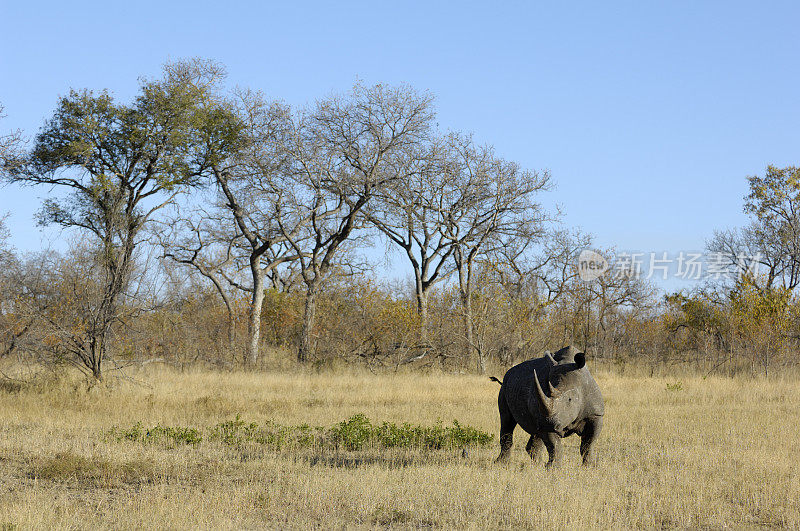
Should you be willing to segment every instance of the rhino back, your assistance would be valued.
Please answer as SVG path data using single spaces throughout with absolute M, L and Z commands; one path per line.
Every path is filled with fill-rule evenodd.
M 520 363 L 508 370 L 504 376 L 502 391 L 509 409 L 517 422 L 526 432 L 533 433 L 539 430 L 539 426 L 546 420 L 537 407 L 530 407 L 538 402 L 538 398 L 534 396 L 535 392 L 533 385 L 534 369 L 540 377 L 549 373 L 549 363 L 543 358 L 539 358 Z

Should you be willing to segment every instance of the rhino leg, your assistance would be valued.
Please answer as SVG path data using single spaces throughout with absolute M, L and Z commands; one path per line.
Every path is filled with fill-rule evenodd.
M 556 433 L 548 432 L 541 435 L 541 438 L 549 454 L 549 459 L 545 466 L 549 468 L 560 465 L 563 454 L 563 451 L 561 439 Z
M 506 461 L 510 455 L 510 451 L 513 444 L 513 431 L 517 423 L 508 407 L 504 396 L 501 390 L 498 400 L 498 404 L 500 416 L 500 453 L 494 462 Z
M 541 451 L 544 447 L 544 442 L 535 434 L 530 436 L 530 438 L 526 446 L 526 450 L 529 455 L 534 462 Z
M 590 465 L 595 464 L 596 460 L 594 449 L 594 443 L 598 437 L 602 427 L 602 417 L 594 417 L 587 420 L 582 433 L 581 434 L 581 439 L 580 452 L 583 458 L 583 465 Z

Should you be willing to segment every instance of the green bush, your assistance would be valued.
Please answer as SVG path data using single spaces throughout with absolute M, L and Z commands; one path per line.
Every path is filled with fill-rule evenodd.
M 196 446 L 202 442 L 202 435 L 200 431 L 194 428 L 182 427 L 167 427 L 159 425 L 149 429 L 144 429 L 140 422 L 128 429 L 121 429 L 114 427 L 109 431 L 107 435 L 118 440 L 127 440 L 146 443 L 165 443 L 168 445 L 189 445 Z
M 451 449 L 469 446 L 488 446 L 492 440 L 492 435 L 470 426 L 465 426 L 454 420 L 452 426 L 443 426 L 441 421 L 432 426 L 413 425 L 408 423 L 398 424 L 387 422 L 375 426 L 365 414 L 357 414 L 328 428 L 310 426 L 306 424 L 287 426 L 269 421 L 263 426 L 242 420 L 238 414 L 235 419 L 223 422 L 206 430 L 206 440 L 233 447 L 249 444 L 261 445 L 277 451 L 288 448 L 331 447 L 354 451 L 362 450 L 366 447 L 391 448 Z M 159 442 L 171 444 L 183 444 L 195 446 L 201 443 L 204 438 L 200 430 L 193 428 L 156 426 L 147 430 L 138 423 L 127 429 L 112 428 L 107 435 L 117 439 L 145 443 Z
M 681 381 L 679 381 L 673 384 L 667 383 L 666 385 L 666 389 L 670 391 L 682 391 L 683 389 L 683 385 Z
M 224 444 L 232 446 L 247 441 L 255 440 L 259 443 L 258 436 L 258 425 L 255 423 L 247 423 L 240 418 L 238 414 L 235 419 L 221 423 L 211 429 L 207 439 L 221 442 Z
M 406 423 L 399 425 L 385 421 L 379 426 L 373 426 L 368 418 L 362 414 L 357 414 L 333 426 L 328 431 L 331 441 L 337 446 L 342 446 L 349 450 L 360 450 L 366 445 L 388 448 L 396 447 L 405 448 L 448 449 L 470 446 L 486 446 L 492 442 L 492 435 L 469 426 L 463 426 L 454 419 L 453 426 L 446 427 L 440 422 L 433 426 L 423 426 Z
M 369 419 L 363 414 L 356 414 L 346 420 L 335 425 L 328 430 L 331 439 L 336 446 L 342 446 L 348 450 L 360 450 L 365 445 L 374 439 L 376 431 L 371 424 Z

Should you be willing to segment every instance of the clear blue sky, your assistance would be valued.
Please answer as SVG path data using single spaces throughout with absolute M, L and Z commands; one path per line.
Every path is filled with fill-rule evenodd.
M 798 2 L 570 2 L 568 8 L 554 7 L 558 2 L 506 3 L 501 8 L 489 3 L 373 2 L 302 3 L 298 2 L 28 2 L 0 0 L 0 98 L 9 117 L 0 122 L 0 131 L 19 127 L 32 136 L 54 109 L 57 98 L 72 88 L 110 89 L 120 99 L 129 100 L 136 91 L 138 76 L 157 76 L 164 61 L 198 55 L 225 63 L 231 83 L 252 87 L 299 105 L 334 91 L 345 90 L 358 78 L 367 82 L 408 83 L 436 94 L 441 127 L 474 131 L 477 138 L 492 143 L 502 155 L 532 169 L 550 169 L 558 186 L 547 201 L 564 206 L 567 223 L 595 234 L 600 245 L 647 251 L 699 250 L 714 229 L 743 224 L 741 209 L 747 175 L 762 172 L 766 164 L 800 164 L 800 39 Z M 40 248 L 42 235 L 31 219 L 47 189 L 0 189 L 0 212 L 11 212 L 12 244 L 23 251 Z

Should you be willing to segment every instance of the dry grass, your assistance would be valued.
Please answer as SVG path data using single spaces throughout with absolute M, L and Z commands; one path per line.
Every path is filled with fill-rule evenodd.
M 267 451 L 257 445 L 226 446 L 205 440 L 197 446 L 145 444 L 105 436 L 112 426 L 153 425 L 206 428 L 241 415 L 246 421 L 328 426 L 360 412 L 375 420 L 427 424 L 457 420 L 497 435 L 496 384 L 482 377 L 439 374 L 411 375 L 176 372 L 152 369 L 135 375 L 150 387 L 118 382 L 111 387 L 90 389 L 64 381 L 34 388 L 9 386 L 0 391 L 0 529 L 112 527 L 223 528 L 286 527 L 442 527 L 475 528 L 788 527 L 800 527 L 800 381 L 699 378 L 666 379 L 597 374 L 608 407 L 600 447 L 600 466 L 589 470 L 578 466 L 577 438 L 566 439 L 568 456 L 562 469 L 546 472 L 541 464 L 531 464 L 522 450 L 527 438 L 518 430 L 513 460 L 507 466 L 492 465 L 497 448 L 462 451 L 368 449 L 355 452 L 325 450 Z

